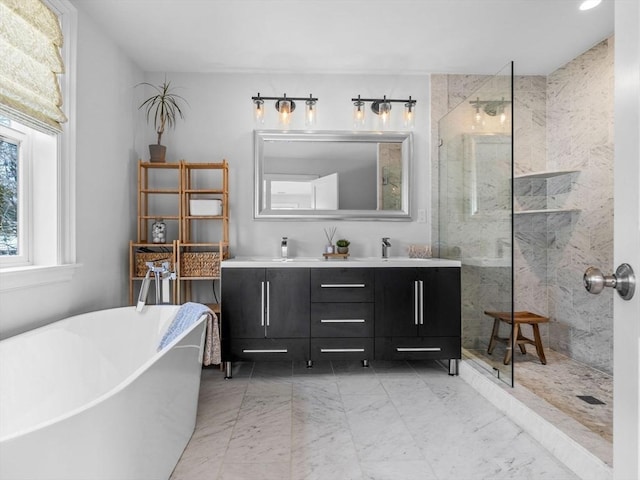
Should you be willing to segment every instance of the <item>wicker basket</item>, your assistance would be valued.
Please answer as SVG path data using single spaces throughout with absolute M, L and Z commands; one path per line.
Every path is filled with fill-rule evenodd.
M 135 252 L 135 277 L 144 277 L 148 270 L 146 262 L 154 262 L 155 266 L 160 266 L 164 262 L 169 261 L 170 265 L 170 270 L 173 271 L 173 261 L 171 252 Z
M 183 252 L 181 255 L 181 260 L 180 277 L 218 277 L 220 274 L 220 252 Z

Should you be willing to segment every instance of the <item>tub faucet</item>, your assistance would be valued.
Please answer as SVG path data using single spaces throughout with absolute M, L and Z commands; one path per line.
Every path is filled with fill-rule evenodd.
M 390 239 L 389 237 L 383 237 L 382 240 L 382 258 L 388 258 L 388 251 L 391 246 Z
M 145 262 L 148 269 L 141 286 L 136 309 L 137 312 L 141 312 L 146 304 L 148 294 L 149 286 L 152 280 L 152 275 L 155 282 L 155 286 L 156 304 L 165 303 L 169 303 L 170 299 L 169 292 L 170 287 L 169 280 L 175 280 L 176 276 L 175 272 L 171 272 L 169 262 L 165 261 L 159 267 L 153 262 Z
M 288 258 L 288 237 L 282 237 L 281 242 L 281 256 L 284 260 Z

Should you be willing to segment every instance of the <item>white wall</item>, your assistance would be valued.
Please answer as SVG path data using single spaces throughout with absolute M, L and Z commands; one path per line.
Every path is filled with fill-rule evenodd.
M 81 264 L 70 282 L 6 291 L 0 295 L 0 338 L 7 337 L 73 314 L 127 304 L 128 242 L 135 233 L 135 162 L 138 156 L 133 150 L 137 109 L 133 97 L 135 84 L 142 80 L 142 73 L 121 51 L 112 40 L 102 35 L 93 21 L 79 11 L 78 19 L 77 60 L 77 133 L 76 200 L 77 224 L 76 228 L 77 262 Z
M 412 180 L 412 212 L 415 221 L 418 209 L 425 209 L 429 218 L 430 203 L 429 122 L 429 76 L 312 75 L 239 73 L 219 74 L 169 73 L 167 78 L 189 102 L 184 121 L 180 121 L 175 129 L 164 133 L 162 144 L 167 145 L 167 159 L 172 162 L 181 159 L 194 162 L 219 161 L 226 157 L 230 166 L 230 238 L 232 255 L 254 255 L 277 256 L 280 236 L 289 236 L 292 256 L 320 256 L 325 242 L 323 227 L 336 226 L 338 230 L 335 238 L 348 237 L 351 241 L 350 253 L 355 256 L 372 256 L 380 254 L 380 237 L 391 236 L 392 256 L 405 255 L 408 243 L 430 243 L 430 223 L 375 221 L 266 221 L 253 219 L 253 130 L 258 127 L 253 124 L 251 95 L 277 96 L 287 92 L 287 96 L 305 97 L 311 94 L 319 98 L 317 130 L 352 130 L 352 98 L 360 94 L 363 98 L 380 97 L 386 94 L 388 98 L 406 98 L 410 95 L 418 101 L 414 139 L 414 160 Z M 156 142 L 152 128 L 148 126 L 146 138 L 137 139 L 137 148 L 148 159 L 147 144 Z M 272 102 L 267 102 L 267 119 L 261 129 L 276 128 L 276 111 Z M 290 129 L 304 129 L 302 118 L 303 105 L 298 105 Z M 146 74 L 146 81 L 157 85 L 164 80 L 164 74 Z M 393 104 L 392 114 L 398 119 L 402 117 L 402 104 Z

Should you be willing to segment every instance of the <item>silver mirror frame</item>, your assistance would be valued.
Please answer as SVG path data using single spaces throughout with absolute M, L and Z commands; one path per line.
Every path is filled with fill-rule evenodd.
M 411 175 L 413 152 L 413 132 L 343 131 L 291 131 L 269 130 L 254 130 L 254 218 L 262 220 L 374 220 L 411 221 Z M 271 141 L 294 142 L 298 141 L 313 142 L 356 142 L 379 143 L 402 143 L 402 185 L 401 200 L 402 208 L 398 210 L 292 210 L 268 210 L 261 207 L 264 186 L 264 144 Z

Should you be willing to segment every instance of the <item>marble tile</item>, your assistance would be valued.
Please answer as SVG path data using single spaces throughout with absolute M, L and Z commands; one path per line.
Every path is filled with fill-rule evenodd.
M 366 370 L 352 362 L 325 365 L 313 374 L 296 372 L 296 366 L 280 365 L 257 365 L 251 368 L 250 376 L 224 381 L 221 372 L 203 372 L 198 418 L 194 434 L 172 475 L 171 480 L 230 479 L 323 479 L 334 478 L 342 480 L 419 478 L 428 480 L 458 478 L 473 480 L 481 478 L 575 478 L 546 451 L 459 377 L 451 377 L 440 362 L 379 362 Z M 287 394 L 278 395 L 270 388 L 252 387 L 266 385 L 288 385 Z
M 220 480 L 287 480 L 291 479 L 290 466 L 288 462 L 267 462 L 263 463 L 225 463 L 222 468 L 221 474 L 217 478 Z M 197 478 L 212 478 L 204 476 L 202 477 L 193 477 L 194 480 Z
M 404 461 L 382 462 L 362 462 L 363 479 L 368 480 L 404 480 L 409 479 L 432 480 L 439 480 L 428 462 L 420 460 L 418 461 Z
M 365 374 L 360 374 L 344 376 L 337 377 L 337 382 L 341 395 L 382 395 L 386 394 L 379 380 L 372 371 L 371 375 Z
M 341 463 L 325 463 L 316 465 L 298 461 L 294 458 L 291 469 L 292 473 L 291 476 L 292 480 L 325 480 L 329 479 L 352 480 L 359 480 L 363 479 L 362 471 L 360 466 L 357 461 L 351 462 L 345 464 Z
M 342 397 L 349 426 L 351 430 L 359 459 L 363 461 L 418 460 L 423 458 L 421 453 L 408 429 L 387 395 L 343 395 Z
M 240 410 L 224 461 L 233 463 L 290 462 L 291 442 L 291 396 L 257 395 L 251 396 L 247 394 Z

